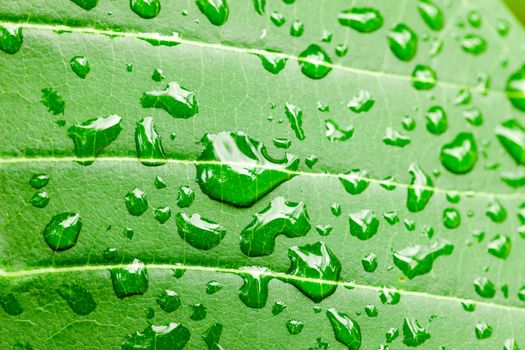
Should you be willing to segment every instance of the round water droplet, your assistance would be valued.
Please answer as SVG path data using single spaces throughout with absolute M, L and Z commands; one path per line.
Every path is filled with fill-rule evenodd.
M 461 132 L 449 143 L 444 145 L 441 149 L 440 159 L 442 164 L 446 169 L 455 174 L 465 174 L 471 171 L 476 164 L 478 157 L 478 152 L 476 142 L 472 133 Z
M 420 90 L 430 90 L 435 86 L 437 77 L 433 69 L 427 66 L 421 65 L 417 65 L 414 69 L 412 73 L 412 84 L 415 89 Z
M 51 249 L 58 251 L 69 249 L 76 245 L 77 240 L 82 226 L 82 221 L 79 214 L 72 212 L 66 212 L 54 216 L 46 226 L 43 232 L 44 239 Z
M 443 223 L 446 228 L 453 229 L 457 228 L 460 225 L 461 221 L 461 217 L 459 211 L 458 211 L 454 208 L 446 208 L 443 213 Z
M 206 293 L 209 295 L 215 294 L 223 288 L 222 283 L 221 285 L 218 281 L 212 280 L 206 284 Z
M 278 12 L 274 12 L 270 15 L 270 19 L 275 26 L 280 27 L 286 22 L 286 20 L 284 16 L 280 13 Z
M 49 181 L 49 177 L 47 175 L 43 174 L 33 174 L 29 182 L 31 186 L 36 189 L 39 189 L 47 185 Z
M 484 52 L 487 48 L 487 43 L 485 39 L 480 36 L 476 34 L 465 34 L 461 39 L 460 43 L 464 51 L 474 55 L 478 55 Z
M 417 36 L 406 24 L 400 23 L 393 28 L 388 34 L 388 38 L 391 50 L 398 59 L 404 61 L 408 61 L 412 60 L 415 56 L 417 51 Z
M 425 115 L 427 122 L 426 127 L 429 132 L 435 135 L 439 135 L 443 133 L 447 130 L 448 126 L 447 115 L 443 108 L 439 106 L 431 106 Z
M 177 197 L 177 201 L 176 203 L 179 208 L 186 208 L 190 207 L 193 202 L 195 198 L 195 194 L 193 190 L 188 186 L 184 185 L 179 188 Z
M 511 247 L 511 239 L 509 236 L 502 234 L 496 234 L 488 244 L 487 251 L 494 256 L 502 259 L 506 259 L 510 253 Z
M 298 57 L 298 62 L 301 67 L 301 70 L 303 74 L 312 79 L 320 79 L 325 77 L 332 69 L 331 65 L 332 61 L 328 55 L 320 46 L 315 44 L 311 44 L 307 49 L 300 53 Z

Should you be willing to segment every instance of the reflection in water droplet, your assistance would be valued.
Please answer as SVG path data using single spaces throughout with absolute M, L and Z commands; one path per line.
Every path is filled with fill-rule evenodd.
M 475 334 L 477 339 L 481 340 L 489 338 L 492 335 L 493 331 L 492 327 L 486 323 L 482 322 L 484 323 L 480 323 L 476 324 L 475 329 Z
M 114 291 L 118 298 L 122 299 L 134 295 L 142 295 L 148 290 L 148 273 L 143 263 L 137 259 L 133 259 L 135 260 L 125 268 L 111 269 L 111 277 Z
M 377 232 L 379 224 L 379 221 L 371 210 L 366 209 L 349 214 L 350 234 L 362 240 L 367 240 L 373 237 Z
M 354 320 L 350 318 L 347 314 L 340 312 L 333 308 L 327 310 L 326 314 L 332 326 L 336 340 L 340 342 L 346 346 L 350 350 L 358 350 L 361 348 L 361 344 L 362 340 L 360 327 L 358 323 Z
M 287 201 L 282 197 L 277 197 L 264 209 L 259 213 L 255 214 L 254 220 L 246 227 L 242 231 L 240 237 L 241 240 L 240 245 L 241 251 L 246 255 L 251 257 L 269 255 L 273 252 L 275 245 L 275 240 L 278 235 L 282 234 L 289 238 L 301 237 L 306 235 L 311 227 L 310 219 L 304 203 Z
M 172 290 L 168 289 L 164 290 L 157 296 L 156 301 L 160 308 L 165 312 L 170 313 L 178 309 L 181 305 L 181 301 L 179 296 L 176 292 Z
M 340 12 L 338 16 L 338 20 L 341 25 L 349 27 L 361 33 L 369 33 L 373 32 L 377 30 L 382 27 L 383 22 L 383 18 L 381 14 L 378 10 L 371 8 L 363 8 L 353 7 L 353 8 Z
M 122 342 L 121 346 L 123 350 L 182 350 L 190 338 L 190 331 L 182 325 L 178 323 L 171 322 L 165 325 L 149 325 L 142 331 L 138 331 L 125 337 Z
M 332 69 L 331 65 L 332 61 L 328 55 L 320 46 L 315 44 L 311 44 L 308 48 L 301 52 L 298 58 L 298 62 L 301 67 L 301 70 L 303 74 L 312 79 L 320 79 L 325 77 Z
M 195 92 L 187 89 L 181 86 L 176 82 L 171 82 L 162 90 L 155 90 L 144 92 L 140 100 L 141 106 L 144 108 L 158 108 L 163 109 L 173 117 L 186 119 L 195 115 L 198 111 L 198 107 Z
M 425 115 L 427 122 L 426 127 L 429 132 L 435 135 L 439 135 L 443 133 L 447 130 L 448 126 L 447 115 L 443 108 L 439 106 L 431 106 Z
M 225 236 L 226 230 L 220 225 L 212 221 L 202 217 L 198 214 L 193 214 L 191 217 L 184 213 L 177 213 L 175 217 L 178 232 L 179 236 L 195 248 L 203 250 L 208 250 L 217 246 Z
M 420 0 L 418 5 L 418 9 L 421 16 L 426 24 L 433 30 L 438 31 L 442 29 L 444 25 L 444 21 L 443 14 L 439 7 L 431 0 Z
M 79 158 L 94 158 L 100 154 L 104 148 L 108 146 L 117 139 L 122 129 L 120 123 L 122 118 L 117 115 L 110 115 L 103 117 L 90 119 L 80 123 L 75 124 L 67 130 L 67 135 L 73 140 L 75 147 L 75 155 Z M 93 160 L 87 160 L 85 161 L 78 161 L 79 164 L 84 165 L 89 165 L 93 163 Z
M 413 59 L 416 54 L 417 50 L 417 36 L 406 24 L 400 23 L 395 26 L 389 33 L 388 38 L 391 50 L 398 59 L 404 61 L 409 61 Z
M 301 141 L 305 139 L 304 131 L 302 125 L 302 111 L 299 107 L 289 103 L 285 103 L 285 113 L 292 129 L 295 133 L 296 137 Z
M 70 66 L 74 73 L 79 77 L 83 79 L 85 79 L 88 74 L 90 71 L 90 65 L 86 57 L 84 56 L 74 56 L 70 61 Z
M 496 292 L 496 289 L 494 285 L 488 278 L 484 277 L 479 277 L 474 280 L 474 288 L 477 294 L 483 298 L 485 298 L 489 299 L 494 297 Z
M 488 244 L 487 251 L 494 256 L 502 259 L 506 259 L 510 253 L 511 247 L 511 239 L 509 236 L 502 234 L 496 234 Z
M 195 198 L 195 194 L 193 190 L 188 186 L 184 185 L 179 188 L 177 198 L 177 206 L 180 208 L 186 208 L 190 207 L 193 202 Z
M 198 160 L 206 162 L 217 162 L 222 164 L 196 163 L 197 173 L 197 181 L 202 191 L 211 198 L 241 207 L 251 206 L 259 199 L 282 183 L 295 176 L 288 171 L 294 171 L 298 169 L 299 159 L 292 155 L 285 154 L 284 159 L 275 159 L 269 156 L 265 146 L 258 141 L 249 137 L 242 133 L 222 132 L 218 134 L 206 134 L 200 142 L 204 145 L 204 149 Z
M 287 321 L 286 326 L 289 333 L 289 334 L 294 335 L 301 333 L 304 327 L 304 323 L 300 321 L 295 319 L 290 319 L 292 320 Z
M 62 251 L 71 248 L 76 245 L 77 240 L 82 226 L 82 221 L 79 214 L 72 212 L 66 212 L 54 216 L 46 226 L 43 232 L 44 239 L 50 248 L 56 251 Z
M 9 54 L 13 54 L 17 53 L 20 49 L 22 45 L 23 41 L 23 36 L 22 29 L 17 26 L 5 24 L 0 26 L 0 50 L 4 51 L 4 52 Z
M 430 90 L 435 86 L 437 78 L 435 71 L 431 68 L 427 66 L 421 65 L 417 65 L 414 69 L 412 73 L 412 84 L 415 89 L 420 90 Z
M 511 119 L 504 122 L 496 128 L 496 134 L 498 139 L 505 149 L 509 154 L 515 160 L 517 164 L 524 165 L 525 163 L 525 127 L 519 122 L 515 119 Z M 523 110 L 525 110 L 525 99 L 524 102 Z M 523 82 L 525 86 L 525 77 Z
M 390 127 L 387 127 L 383 139 L 383 143 L 390 146 L 398 147 L 402 148 L 406 146 L 411 143 L 411 138 L 408 136 L 401 134 Z
M 423 328 L 416 319 L 408 317 L 404 319 L 403 328 L 403 343 L 408 346 L 414 347 L 422 344 L 431 338 L 430 333 Z
M 326 132 L 325 134 L 328 141 L 333 142 L 340 142 L 345 141 L 349 139 L 353 136 L 354 130 L 354 126 L 349 126 L 345 128 L 340 127 L 336 122 L 330 119 L 326 119 L 324 123 Z
M 463 132 L 456 135 L 456 136 L 450 143 L 446 144 L 441 148 L 440 159 L 442 164 L 446 169 L 455 174 L 465 174 L 471 171 L 474 167 L 478 158 L 478 152 L 476 142 L 472 133 Z
M 148 208 L 148 202 L 145 193 L 139 189 L 136 188 L 126 194 L 124 200 L 126 207 L 129 213 L 134 216 L 141 216 Z
M 263 308 L 266 304 L 268 293 L 268 284 L 273 277 L 267 275 L 271 272 L 267 269 L 262 267 L 244 267 L 239 269 L 242 273 L 241 276 L 243 280 L 243 284 L 239 290 L 239 297 L 244 304 L 249 307 L 258 309 Z
M 228 5 L 227 0 L 195 0 L 195 2 L 200 11 L 205 15 L 212 24 L 217 26 L 221 26 L 226 23 L 229 15 L 229 9 Z
M 166 158 L 160 137 L 157 132 L 154 126 L 152 117 L 147 117 L 136 123 L 135 132 L 135 141 L 137 153 L 137 156 L 140 160 L 142 164 L 149 166 L 156 166 L 164 164 L 166 163 L 162 160 Z
M 423 275 L 431 271 L 435 260 L 440 256 L 448 255 L 452 254 L 454 247 L 448 240 L 438 240 L 429 246 L 419 245 L 419 244 L 408 247 L 393 253 L 393 263 L 410 279 L 420 275 Z
M 277 51 L 273 50 L 264 50 L 266 51 L 261 51 L 256 54 L 260 59 L 263 66 L 265 70 L 273 74 L 277 74 L 284 69 L 288 58 L 287 56 Z
M 475 55 L 479 55 L 485 51 L 487 47 L 487 41 L 480 36 L 476 34 L 465 34 L 461 39 L 460 43 L 464 51 L 471 54 Z
M 341 270 L 341 264 L 339 260 L 323 242 L 317 242 L 312 244 L 308 244 L 301 246 L 293 246 L 288 250 L 288 254 L 291 264 L 287 274 L 293 276 L 300 278 L 307 278 L 326 281 L 338 281 Z M 317 303 L 321 301 L 334 293 L 337 287 L 336 283 L 320 283 L 320 281 L 310 282 L 298 279 L 289 279 L 287 282 L 293 285 L 313 301 Z
M 94 311 L 97 305 L 92 296 L 90 292 L 83 287 L 79 285 L 72 283 L 65 283 L 58 286 L 57 292 L 68 304 L 73 311 L 74 312 L 79 315 L 87 315 Z
M 368 174 L 365 170 L 357 169 L 352 169 L 351 171 L 341 175 L 338 178 L 343 185 L 346 191 L 352 195 L 356 195 L 362 193 L 368 186 L 370 182 Z
M 50 200 L 49 196 L 47 192 L 36 192 L 32 197 L 30 201 L 31 204 L 35 207 L 39 208 L 43 208 L 47 206 Z
M 367 112 L 371 109 L 375 102 L 375 99 L 371 97 L 370 93 L 365 90 L 360 90 L 356 95 L 352 97 L 350 101 L 348 102 L 347 107 L 353 112 L 358 113 Z

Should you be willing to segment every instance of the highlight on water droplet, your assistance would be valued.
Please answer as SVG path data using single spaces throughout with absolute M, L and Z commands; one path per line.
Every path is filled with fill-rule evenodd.
M 312 79 L 319 79 L 323 78 L 332 70 L 331 66 L 332 62 L 330 58 L 326 52 L 320 46 L 316 44 L 311 44 L 308 48 L 301 52 L 298 58 L 298 62 L 301 67 L 301 70 L 304 75 Z
M 163 109 L 173 117 L 186 119 L 195 115 L 198 111 L 198 107 L 195 92 L 187 89 L 176 82 L 171 82 L 162 90 L 155 90 L 144 92 L 140 100 L 141 106 L 144 108 L 158 108 Z
M 388 37 L 390 48 L 391 50 L 398 59 L 402 61 L 408 61 L 412 60 L 415 56 L 417 52 L 417 36 L 412 29 L 403 23 L 398 24 L 389 32 Z
M 152 117 L 147 117 L 136 123 L 135 130 L 135 142 L 137 154 L 137 158 L 141 161 L 142 164 L 149 166 L 156 166 L 165 164 L 164 158 L 166 158 L 160 137 L 157 132 Z
M 361 330 L 359 324 L 345 313 L 340 312 L 333 308 L 327 310 L 326 314 L 331 324 L 336 340 L 343 344 L 350 350 L 360 350 L 362 341 Z
M 73 72 L 79 77 L 83 79 L 85 79 L 90 71 L 91 69 L 90 65 L 86 57 L 84 56 L 76 56 L 70 59 L 70 66 Z
M 161 5 L 160 0 L 130 0 L 130 6 L 131 10 L 139 16 L 145 19 L 151 19 L 157 17 L 161 9 Z
M 393 253 L 393 262 L 409 279 L 413 279 L 414 277 L 428 273 L 432 270 L 434 262 L 438 257 L 452 254 L 454 247 L 451 242 L 443 239 L 439 239 L 429 246 L 417 244 L 400 250 Z
M 204 14 L 213 25 L 217 26 L 221 26 L 226 23 L 229 15 L 229 8 L 227 0 L 195 0 L 195 2 L 200 11 Z
M 135 258 L 132 263 L 123 268 L 112 269 L 110 272 L 114 291 L 117 297 L 121 299 L 131 296 L 144 294 L 148 288 L 148 275 L 147 270 L 142 262 Z
M 198 214 L 194 214 L 190 216 L 184 213 L 177 213 L 175 217 L 178 232 L 179 236 L 192 246 L 195 248 L 203 250 L 208 250 L 217 246 L 225 236 L 226 230 L 221 225 L 210 220 L 202 217 Z
M 13 54 L 17 53 L 20 49 L 23 43 L 23 37 L 22 28 L 15 25 L 4 24 L 0 26 L 0 50 L 1 50 L 8 54 Z
M 44 239 L 50 248 L 56 251 L 62 251 L 71 248 L 76 245 L 77 240 L 82 226 L 82 221 L 80 215 L 74 212 L 65 212 L 56 215 L 51 219 L 44 229 L 43 234 Z
M 354 7 L 340 12 L 338 16 L 338 20 L 341 25 L 349 27 L 361 33 L 370 33 L 380 29 L 383 23 L 383 18 L 381 14 L 377 9 L 362 7 L 364 8 Z

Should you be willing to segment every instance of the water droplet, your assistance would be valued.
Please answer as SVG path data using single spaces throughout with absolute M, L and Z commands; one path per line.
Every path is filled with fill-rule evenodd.
M 430 90 L 435 86 L 437 78 L 435 71 L 431 68 L 427 66 L 421 65 L 417 65 L 414 69 L 412 73 L 412 84 L 415 89 L 420 90 Z
M 468 123 L 474 126 L 481 126 L 483 123 L 483 117 L 481 111 L 477 108 L 471 108 L 469 109 L 468 109 L 463 112 L 463 116 Z
M 506 259 L 510 253 L 511 247 L 511 240 L 509 236 L 502 234 L 496 234 L 488 244 L 487 251 L 494 256 L 502 259 Z
M 311 44 L 308 48 L 301 52 L 298 58 L 298 62 L 301 67 L 301 70 L 303 74 L 312 79 L 320 79 L 325 77 L 332 69 L 331 65 L 332 61 L 328 55 L 320 46 L 315 44 Z
M 417 50 L 417 36 L 412 29 L 409 28 L 406 24 L 400 23 L 395 26 L 388 34 L 388 38 L 391 50 L 398 59 L 404 61 L 409 61 L 413 59 L 416 54 Z
M 507 217 L 507 212 L 506 210 L 496 198 L 492 198 L 490 202 L 489 203 L 486 213 L 485 213 L 487 217 L 489 217 L 492 221 L 496 223 L 500 223 L 504 222 Z
M 222 324 L 218 323 L 215 323 L 206 330 L 202 336 L 202 338 L 206 344 L 208 348 L 208 350 L 223 350 L 224 348 L 220 345 L 219 344 L 220 337 L 222 333 L 223 328 Z M 265 1 L 263 0 L 253 0 L 256 1 Z
M 399 292 L 393 287 L 383 287 L 380 292 L 379 296 L 382 303 L 384 304 L 391 305 L 395 305 L 399 303 L 401 298 L 401 296 Z
M 242 133 L 222 132 L 218 134 L 206 134 L 201 141 L 205 147 L 198 160 L 205 161 L 215 161 L 221 164 L 197 163 L 197 181 L 202 191 L 210 197 L 236 206 L 243 207 L 251 206 L 259 199 L 281 184 L 294 176 L 290 171 L 298 170 L 299 159 L 292 155 L 285 154 L 284 159 L 275 159 L 268 156 L 266 147 L 256 140 L 249 137 Z
M 504 341 L 503 350 L 520 350 L 520 349 L 514 338 L 509 338 Z
M 285 103 L 285 113 L 288 119 L 290 126 L 295 133 L 296 137 L 301 141 L 305 139 L 305 137 L 302 125 L 302 111 L 299 107 L 289 103 Z
M 203 304 L 197 303 L 198 304 L 190 305 L 192 312 L 190 316 L 190 319 L 194 321 L 199 321 L 205 319 L 207 315 L 207 309 Z
M 141 189 L 135 188 L 129 192 L 125 195 L 124 200 L 126 207 L 129 213 L 134 216 L 141 216 L 148 208 L 148 202 L 145 194 Z
M 186 119 L 195 115 L 198 111 L 198 107 L 195 92 L 187 89 L 175 82 L 171 82 L 162 90 L 155 90 L 144 92 L 140 100 L 141 106 L 144 108 L 158 108 L 163 109 L 173 117 Z
M 407 190 L 407 207 L 410 212 L 418 212 L 424 209 L 427 204 L 432 196 L 434 191 L 433 188 L 433 183 L 430 177 L 426 174 L 423 171 L 416 163 L 411 163 L 409 170 L 409 174 L 411 175 L 410 186 Z
M 385 333 L 386 342 L 389 343 L 393 342 L 399 335 L 399 332 L 397 328 L 391 328 Z
M 510 154 L 517 164 L 524 165 L 525 163 L 525 129 L 516 119 L 511 119 L 504 122 L 496 128 L 496 134 L 498 139 L 507 152 Z M 523 109 L 525 111 L 525 99 Z M 523 82 L 525 86 L 525 77 Z
M 255 214 L 255 218 L 248 226 L 243 229 L 240 236 L 241 240 L 240 245 L 241 251 L 246 255 L 251 257 L 269 255 L 273 252 L 275 245 L 275 240 L 278 235 L 282 234 L 289 238 L 301 237 L 306 235 L 311 227 L 310 219 L 304 203 L 287 201 L 282 197 L 277 197 L 264 209 L 259 213 Z
M 273 138 L 272 142 L 276 148 L 288 149 L 291 145 L 291 141 L 289 139 L 285 138 Z
M 395 180 L 393 176 L 387 176 L 380 182 L 380 186 L 386 190 L 389 191 L 395 190 L 396 186 Z
M 337 217 L 339 217 L 340 216 L 342 212 L 342 208 L 341 208 L 340 204 L 335 202 L 335 203 L 332 204 L 330 209 L 331 209 L 332 214 Z
M 165 79 L 165 78 L 164 74 L 162 70 L 158 68 L 155 68 L 152 74 L 152 77 L 151 77 L 153 81 L 159 82 Z
M 374 272 L 377 268 L 378 264 L 376 255 L 373 253 L 368 254 L 368 255 L 361 259 L 361 262 L 365 271 L 370 273 Z
M 256 11 L 259 15 L 263 15 L 265 12 L 266 0 L 253 0 L 253 5 Z
M 8 293 L 6 294 L 0 294 L 0 304 L 5 312 L 10 315 L 12 316 L 16 316 L 22 314 L 24 310 L 18 298 L 12 293 Z
M 206 284 L 206 293 L 210 295 L 214 294 L 221 290 L 224 287 L 218 281 L 212 280 Z
M 348 46 L 345 44 L 338 44 L 335 48 L 335 54 L 339 57 L 344 57 L 348 52 Z
M 427 122 L 426 127 L 429 132 L 435 135 L 439 135 L 443 133 L 447 130 L 448 126 L 447 115 L 443 108 L 439 106 L 431 106 L 425 115 Z
M 496 289 L 494 285 L 490 280 L 485 277 L 479 277 L 474 280 L 474 287 L 477 294 L 483 298 L 487 298 L 487 299 L 495 297 Z
M 22 28 L 12 25 L 5 24 L 0 26 L 0 50 L 4 51 L 4 52 L 9 54 L 13 54 L 17 53 L 20 49 L 22 45 L 23 41 L 23 37 Z
M 352 97 L 350 101 L 348 102 L 347 107 L 353 112 L 358 113 L 367 112 L 371 109 L 375 102 L 375 99 L 371 97 L 368 91 L 364 90 L 360 90 L 356 95 Z
M 47 206 L 50 200 L 49 196 L 47 192 L 36 192 L 32 197 L 30 201 L 30 202 L 34 207 L 39 208 L 43 208 Z
M 226 0 L 195 0 L 196 4 L 199 9 L 208 19 L 212 24 L 217 26 L 221 26 L 226 23 L 229 13 L 229 8 Z
M 338 16 L 338 20 L 341 25 L 349 27 L 361 33 L 369 33 L 373 32 L 377 30 L 382 27 L 383 22 L 383 18 L 381 14 L 378 10 L 371 8 L 364 8 L 353 7 L 353 8 L 340 12 Z
M 278 27 L 281 27 L 286 21 L 285 17 L 280 13 L 278 12 L 273 12 L 270 16 L 270 18 L 273 24 Z
M 525 285 L 523 286 L 522 286 L 518 293 L 518 297 L 521 301 L 525 301 Z
M 398 147 L 402 148 L 410 144 L 411 140 L 408 136 L 401 134 L 390 127 L 387 127 L 385 132 L 385 136 L 383 138 L 383 143 L 390 146 Z
M 110 115 L 103 117 L 90 119 L 80 123 L 75 124 L 67 130 L 67 135 L 73 140 L 75 147 L 75 155 L 79 158 L 94 158 L 100 154 L 102 150 L 116 140 L 122 129 L 120 123 L 122 118 L 117 115 Z M 78 162 L 83 165 L 89 165 L 93 163 L 93 160 L 87 160 Z
M 292 24 L 290 28 L 290 35 L 295 37 L 299 37 L 303 34 L 304 30 L 304 25 L 302 21 L 296 20 L 292 23 Z
M 377 317 L 379 313 L 378 312 L 377 307 L 376 309 L 375 305 L 366 305 L 365 308 L 365 313 L 366 313 L 368 317 Z
M 403 343 L 408 346 L 414 347 L 422 344 L 431 338 L 430 333 L 423 328 L 416 319 L 408 317 L 404 319 L 403 328 Z
M 448 240 L 438 240 L 429 246 L 419 245 L 419 244 L 408 247 L 393 253 L 393 263 L 402 271 L 404 275 L 411 279 L 417 276 L 426 274 L 431 271 L 435 260 L 440 256 L 448 255 L 452 254 L 454 247 Z
M 163 207 L 155 208 L 154 211 L 154 217 L 160 224 L 164 224 L 171 216 L 171 209 L 167 206 Z
M 334 283 L 307 282 L 299 278 L 307 278 L 326 281 L 338 281 L 341 270 L 341 264 L 339 260 L 323 242 L 317 242 L 312 244 L 308 244 L 301 246 L 293 246 L 288 251 L 288 255 L 291 265 L 288 271 L 288 275 L 294 276 L 300 279 L 289 279 L 288 282 L 293 285 L 313 301 L 317 303 L 321 301 L 334 293 L 338 285 Z
M 460 43 L 464 51 L 474 55 L 478 55 L 486 51 L 487 46 L 487 41 L 480 36 L 476 34 L 465 34 L 461 39 Z
M 79 77 L 83 79 L 85 79 L 88 74 L 90 71 L 90 65 L 86 57 L 84 56 L 74 56 L 70 61 L 70 66 L 74 73 Z
M 446 169 L 455 174 L 464 174 L 470 172 L 474 167 L 477 161 L 478 155 L 477 146 L 473 134 L 462 132 L 457 135 L 450 143 L 444 145 L 441 149 L 440 157 L 442 164 Z
M 403 128 L 407 131 L 411 131 L 415 129 L 416 125 L 416 121 L 415 120 L 412 116 L 407 115 L 403 117 L 402 124 Z
M 363 192 L 368 186 L 370 182 L 369 179 L 368 174 L 365 170 L 357 169 L 352 169 L 351 171 L 339 176 L 338 179 L 342 183 L 344 187 L 347 192 L 353 195 L 357 195 Z
M 98 0 L 70 0 L 74 3 L 82 8 L 86 10 L 90 10 L 96 7 L 98 2 Z
M 409 231 L 414 231 L 416 227 L 415 222 L 414 220 L 410 219 L 406 218 L 408 219 L 404 219 L 403 221 L 405 228 Z
M 418 5 L 418 9 L 421 16 L 426 24 L 433 30 L 438 31 L 442 29 L 444 25 L 444 19 L 443 14 L 439 7 L 431 0 L 420 0 Z
M 289 333 L 289 334 L 294 335 L 301 333 L 304 327 L 304 323 L 300 321 L 295 319 L 290 319 L 292 320 L 287 321 L 286 326 Z
M 208 219 L 202 217 L 198 214 L 193 214 L 191 217 L 184 213 L 177 213 L 175 217 L 178 232 L 180 237 L 195 248 L 203 250 L 208 250 L 217 246 L 225 236 L 226 230 L 220 225 Z
M 149 166 L 156 166 L 164 164 L 166 162 L 162 160 L 166 158 L 162 145 L 161 140 L 154 126 L 153 119 L 152 117 L 147 117 L 136 123 L 135 132 L 135 141 L 137 153 L 137 157 L 140 159 L 142 164 Z
M 153 319 L 155 315 L 155 311 L 152 306 L 148 307 L 147 307 L 144 313 L 147 320 L 152 319 Z
M 74 312 L 79 315 L 87 315 L 94 311 L 97 305 L 93 298 L 91 294 L 88 290 L 81 286 L 73 283 L 65 283 L 58 286 L 57 292 L 68 304 L 72 310 Z
M 511 74 L 507 80 L 506 85 L 506 94 L 513 106 L 522 111 L 525 111 L 525 63 L 518 70 Z
M 359 350 L 361 347 L 362 338 L 359 324 L 345 313 L 339 312 L 335 308 L 331 308 L 327 310 L 326 314 L 332 326 L 336 340 L 340 342 L 346 346 L 350 350 Z
M 180 208 L 186 208 L 190 207 L 193 202 L 195 198 L 195 194 L 193 190 L 188 186 L 184 185 L 179 188 L 178 192 L 177 201 L 177 206 Z
M 431 44 L 430 53 L 430 57 L 435 57 L 442 51 L 443 45 L 443 40 L 440 39 L 440 38 L 436 38 L 432 40 Z
M 370 210 L 365 209 L 351 214 L 349 216 L 350 234 L 362 240 L 367 240 L 373 237 L 377 232 L 379 224 L 379 220 L 375 217 L 374 213 Z
M 261 51 L 256 54 L 260 59 L 263 66 L 265 70 L 273 74 L 277 74 L 285 68 L 288 57 L 278 51 L 272 50 L 264 50 L 266 51 Z
M 133 262 L 126 267 L 111 270 L 111 277 L 114 291 L 118 298 L 122 299 L 134 295 L 142 295 L 148 290 L 148 275 L 147 270 L 142 262 L 135 258 Z
M 49 177 L 47 175 L 43 174 L 33 174 L 31 178 L 29 182 L 29 183 L 33 188 L 38 189 L 42 188 L 47 185 L 49 181 Z
M 471 10 L 467 15 L 467 19 L 470 25 L 475 28 L 479 28 L 481 25 L 481 15 L 479 11 L 475 10 Z
M 390 212 L 385 212 L 383 215 L 384 219 L 391 225 L 393 225 L 399 222 L 400 220 L 397 211 L 388 211 Z
M 41 90 L 42 94 L 41 100 L 42 104 L 48 108 L 48 111 L 54 115 L 64 114 L 65 106 L 65 102 L 61 96 L 59 95 L 57 91 L 51 88 L 45 88 Z
M 157 176 L 154 181 L 154 184 L 157 189 L 162 189 L 167 187 L 167 185 L 165 181 L 162 177 L 158 176 Z
M 79 214 L 72 212 L 66 212 L 54 216 L 46 226 L 43 232 L 44 239 L 50 248 L 56 251 L 62 251 L 71 248 L 76 245 L 77 240 L 82 226 L 82 221 Z
M 330 119 L 326 119 L 324 123 L 326 132 L 325 133 L 327 140 L 331 142 L 341 142 L 345 141 L 349 139 L 353 136 L 354 130 L 354 126 L 349 126 L 345 128 L 340 127 L 336 122 Z
M 505 19 L 501 19 L 501 18 L 497 20 L 496 29 L 499 35 L 504 36 L 506 36 L 508 33 L 510 29 L 510 23 Z
M 142 331 L 138 331 L 125 337 L 122 342 L 122 350 L 137 350 L 141 349 L 146 350 L 161 350 L 165 349 L 176 350 L 182 350 L 190 338 L 190 331 L 181 324 L 172 322 L 165 325 L 149 325 Z
M 461 217 L 459 211 L 454 208 L 446 208 L 443 213 L 443 223 L 446 228 L 450 229 L 454 229 L 458 227 L 460 225 L 461 221 Z
M 117 248 L 107 248 L 102 254 L 103 258 L 106 260 L 110 261 L 115 259 L 118 255 L 118 253 Z
M 164 290 L 157 296 L 156 301 L 157 303 L 162 310 L 168 313 L 170 313 L 178 309 L 181 305 L 181 301 L 179 296 L 175 291 L 169 290 Z
M 243 280 L 243 284 L 239 290 L 239 297 L 244 304 L 249 307 L 259 309 L 264 307 L 266 303 L 268 295 L 268 284 L 272 277 L 268 275 L 270 271 L 268 269 L 261 267 L 244 267 L 239 270 L 242 272 L 241 276 Z
M 285 310 L 287 306 L 284 302 L 280 301 L 276 301 L 273 306 L 272 309 L 272 314 L 275 316 L 281 313 Z
M 475 334 L 477 339 L 481 340 L 489 338 L 492 335 L 493 331 L 492 327 L 486 323 L 482 322 L 484 323 L 480 323 L 476 324 L 475 329 Z
M 476 304 L 470 301 L 462 301 L 461 304 L 464 311 L 469 312 L 474 312 L 476 308 Z

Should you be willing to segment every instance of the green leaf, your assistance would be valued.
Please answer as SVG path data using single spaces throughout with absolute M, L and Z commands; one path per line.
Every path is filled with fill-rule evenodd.
M 525 195 L 524 186 L 525 124 L 524 31 L 499 0 L 326 1 L 126 0 L 7 0 L 0 3 L 0 116 L 2 123 L 0 150 L 0 348 L 5 349 L 281 349 L 379 349 L 417 347 L 421 349 L 517 349 L 525 347 L 525 258 Z

